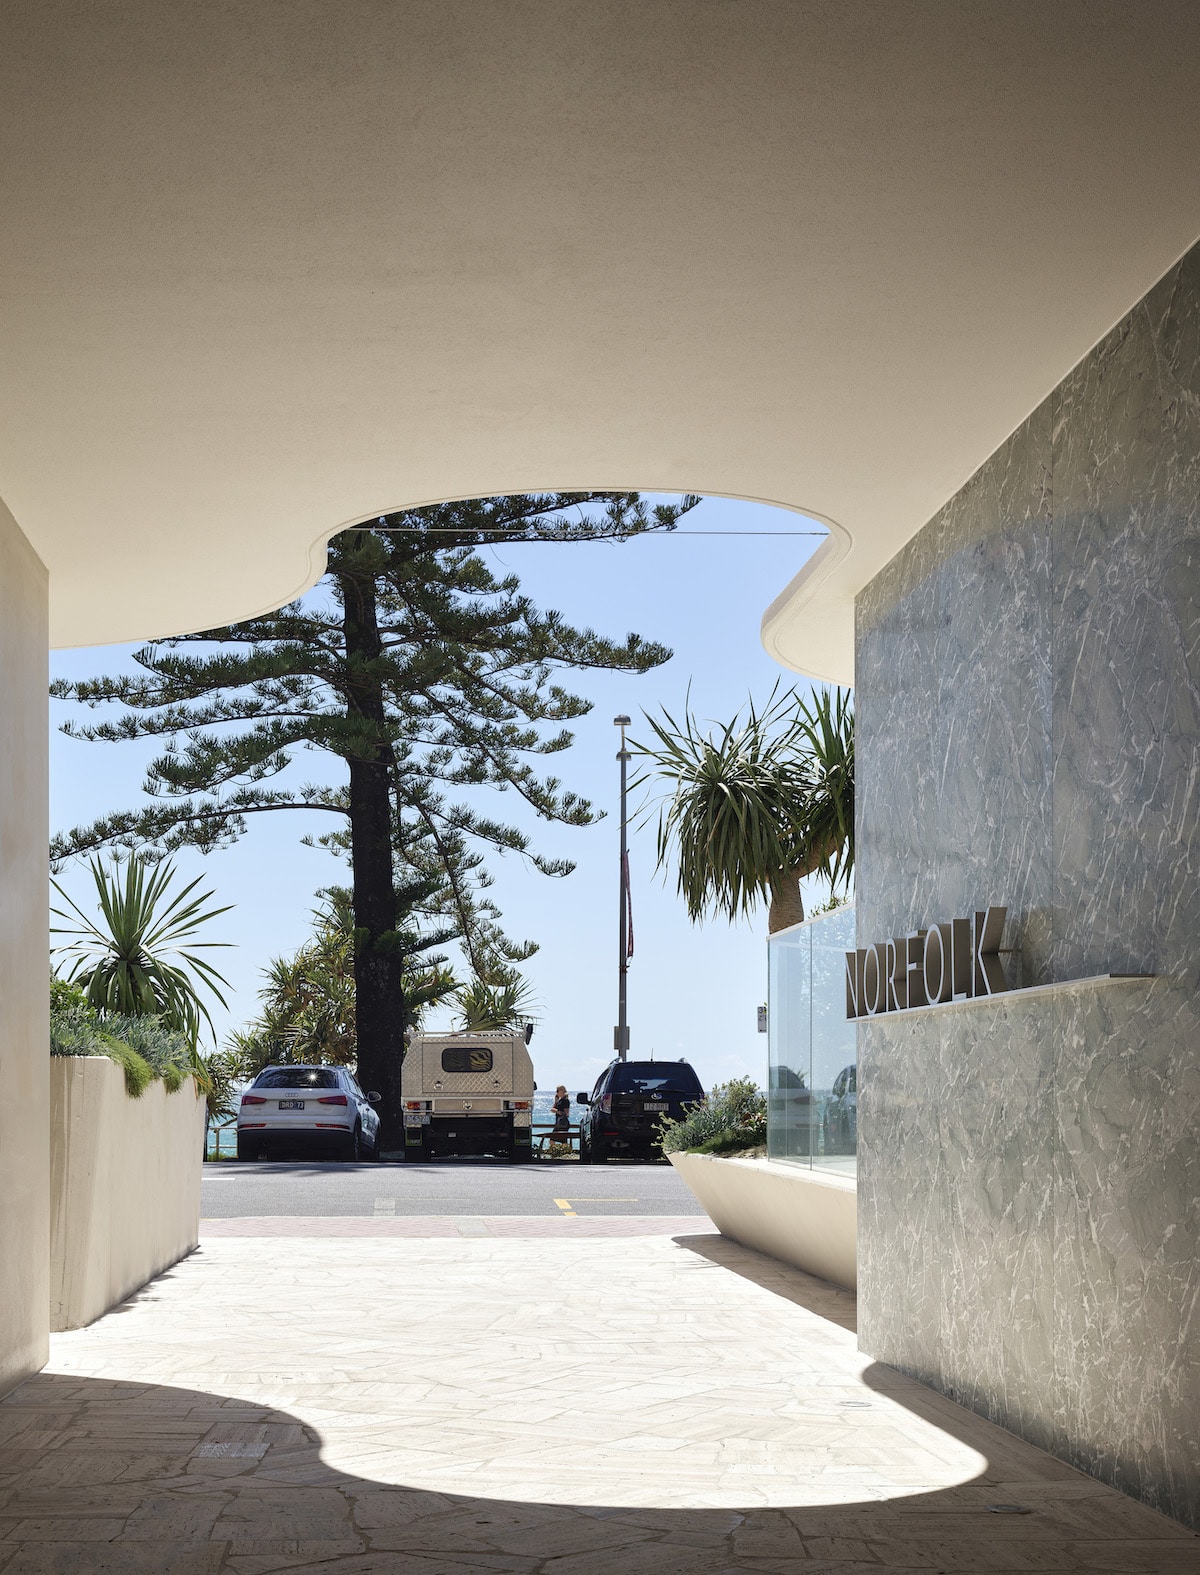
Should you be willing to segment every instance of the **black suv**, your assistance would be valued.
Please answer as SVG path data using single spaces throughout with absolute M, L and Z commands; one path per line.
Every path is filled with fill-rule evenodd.
M 598 1163 L 612 1156 L 643 1158 L 661 1158 L 659 1124 L 663 1117 L 680 1119 L 688 1107 L 704 1100 L 704 1091 L 694 1070 L 687 1061 L 613 1061 L 599 1077 L 590 1096 L 580 1092 L 576 1101 L 586 1108 L 580 1118 L 580 1158 L 583 1163 Z

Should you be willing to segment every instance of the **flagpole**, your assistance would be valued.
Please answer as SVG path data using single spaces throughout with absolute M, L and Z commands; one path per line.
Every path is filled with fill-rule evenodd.
M 631 756 L 626 747 L 625 729 L 632 723 L 628 716 L 618 715 L 613 721 L 621 730 L 621 747 L 617 757 L 620 768 L 619 951 L 618 997 L 618 1022 L 614 1032 L 614 1047 L 621 1061 L 626 1061 L 629 1048 L 629 1030 L 627 1018 L 627 981 L 629 958 L 629 909 L 627 827 L 627 766 Z

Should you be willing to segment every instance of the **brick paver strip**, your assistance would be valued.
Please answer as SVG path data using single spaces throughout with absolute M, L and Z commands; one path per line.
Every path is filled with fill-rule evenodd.
M 200 1226 L 201 1237 L 400 1238 L 460 1238 L 470 1236 L 516 1238 L 553 1238 L 665 1236 L 719 1234 L 715 1225 L 704 1216 L 554 1216 L 469 1217 L 435 1216 L 335 1216 L 319 1217 L 279 1216 L 203 1219 Z

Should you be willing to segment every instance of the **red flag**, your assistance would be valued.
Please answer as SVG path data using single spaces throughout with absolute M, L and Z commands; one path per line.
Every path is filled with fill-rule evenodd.
M 626 897 L 626 960 L 631 959 L 634 954 L 634 940 L 629 860 L 627 851 L 623 859 L 623 875 Z

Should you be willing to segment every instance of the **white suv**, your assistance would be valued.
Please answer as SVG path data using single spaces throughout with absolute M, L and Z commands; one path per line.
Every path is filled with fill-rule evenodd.
M 373 1106 L 382 1097 L 376 1093 L 364 1093 L 352 1073 L 342 1066 L 276 1065 L 265 1068 L 241 1097 L 237 1126 L 237 1159 L 251 1160 L 283 1150 L 304 1148 L 344 1160 L 379 1159 L 379 1117 Z

